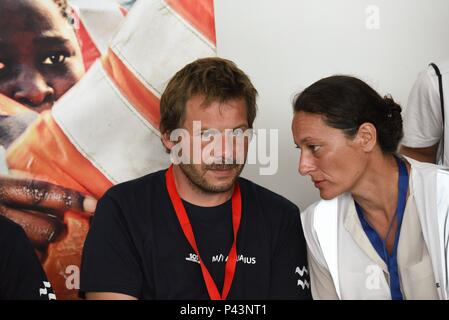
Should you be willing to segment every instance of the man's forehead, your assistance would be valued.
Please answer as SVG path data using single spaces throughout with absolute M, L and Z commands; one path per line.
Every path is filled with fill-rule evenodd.
M 186 107 L 184 120 L 192 122 L 193 121 L 201 121 L 203 126 L 208 127 L 212 127 L 220 125 L 232 124 L 232 128 L 235 128 L 234 122 L 240 122 L 247 123 L 247 118 L 246 109 L 244 101 L 239 99 L 235 100 L 221 101 L 215 100 L 206 104 L 204 99 L 196 99 L 187 103 Z
M 186 113 L 206 113 L 212 114 L 217 113 L 222 114 L 226 112 L 231 111 L 237 112 L 241 109 L 246 111 L 246 101 L 242 98 L 232 98 L 224 100 L 220 98 L 212 97 L 206 97 L 203 95 L 199 95 L 191 98 L 187 101 L 186 106 Z

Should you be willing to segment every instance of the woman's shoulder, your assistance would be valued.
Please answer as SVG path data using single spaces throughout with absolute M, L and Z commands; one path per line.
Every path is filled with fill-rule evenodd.
M 412 170 L 421 172 L 422 171 L 436 171 L 440 170 L 445 171 L 449 171 L 449 167 L 444 166 L 426 162 L 422 162 L 403 155 L 402 156 L 411 166 Z
M 437 180 L 449 182 L 449 167 L 434 164 L 425 162 L 421 162 L 407 157 L 404 157 L 410 165 L 411 167 L 410 173 L 411 177 L 411 183 L 415 189 L 421 185 L 429 185 L 436 184 Z

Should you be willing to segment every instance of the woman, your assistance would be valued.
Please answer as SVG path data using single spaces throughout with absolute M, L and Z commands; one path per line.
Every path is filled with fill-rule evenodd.
M 448 299 L 448 272 L 447 251 L 449 224 L 449 172 L 434 165 L 418 162 L 399 156 L 396 151 L 403 134 L 402 130 L 401 107 L 390 97 L 382 97 L 361 80 L 347 76 L 332 76 L 318 81 L 299 94 L 294 102 L 294 114 L 292 129 L 295 143 L 301 150 L 299 169 L 300 175 L 309 175 L 320 193 L 322 200 L 309 207 L 301 216 L 308 245 L 312 290 L 315 299 Z

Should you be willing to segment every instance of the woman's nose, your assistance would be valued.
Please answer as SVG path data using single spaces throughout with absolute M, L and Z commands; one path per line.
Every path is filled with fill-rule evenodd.
M 312 171 L 313 171 L 315 167 L 312 160 L 305 152 L 301 152 L 298 170 L 300 174 L 304 176 L 308 174 Z

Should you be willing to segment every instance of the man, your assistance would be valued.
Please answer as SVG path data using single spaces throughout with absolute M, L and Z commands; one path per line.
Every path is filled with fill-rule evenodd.
M 447 105 L 449 101 L 449 60 L 435 64 L 436 67 L 430 66 L 425 70 L 420 73 L 411 91 L 405 111 L 404 116 L 404 137 L 402 141 L 401 153 L 420 161 L 449 165 L 449 135 L 447 110 Z
M 54 300 L 56 297 L 50 284 L 47 279 L 45 274 L 31 244 L 20 226 L 5 218 L 0 215 L 0 300 Z
M 247 76 L 230 61 L 218 58 L 204 58 L 188 64 L 171 79 L 161 97 L 160 108 L 161 115 L 160 128 L 163 145 L 171 154 L 173 160 L 180 154 L 183 161 L 178 161 L 167 170 L 159 171 L 131 181 L 119 184 L 109 189 L 99 202 L 84 247 L 81 272 L 81 291 L 90 299 L 310 299 L 308 272 L 306 268 L 306 249 L 297 207 L 282 197 L 243 178 L 239 178 L 248 149 L 248 137 L 243 133 L 252 127 L 256 114 L 256 91 Z M 243 161 L 237 161 L 243 153 Z

